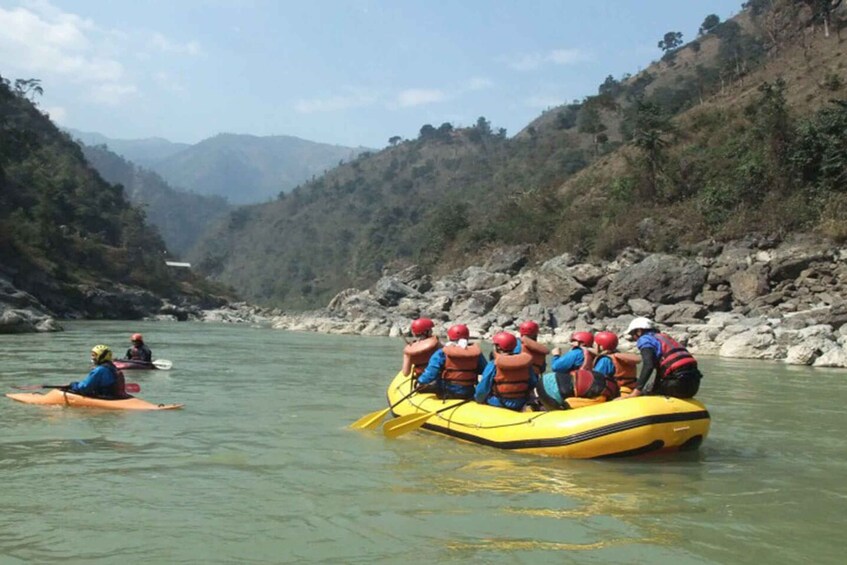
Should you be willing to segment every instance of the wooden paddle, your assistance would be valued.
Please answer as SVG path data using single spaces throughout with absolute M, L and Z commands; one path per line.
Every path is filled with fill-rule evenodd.
M 52 389 L 67 389 L 69 385 L 14 385 L 11 387 L 20 390 L 29 390 Z M 140 392 L 140 385 L 137 383 L 125 383 L 125 391 L 129 393 L 135 393 Z
M 350 427 L 354 429 L 374 429 L 378 427 L 385 416 L 395 407 L 412 396 L 426 385 L 422 385 L 414 389 L 408 394 L 393 404 L 386 408 L 378 411 L 367 414 L 351 424 Z
M 421 427 L 426 423 L 428 419 L 437 414 L 453 409 L 475 400 L 471 398 L 443 408 L 433 412 L 427 412 L 420 414 L 413 414 L 399 417 L 385 424 L 383 431 L 385 437 L 392 439 L 404 434 L 415 430 Z

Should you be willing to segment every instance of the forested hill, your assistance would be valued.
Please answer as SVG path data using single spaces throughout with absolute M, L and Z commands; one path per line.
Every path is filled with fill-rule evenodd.
M 820 230 L 837 238 L 847 235 L 840 218 L 847 217 L 847 120 L 844 27 L 845 7 L 838 2 L 796 2 L 792 0 L 753 0 L 730 22 L 705 13 L 701 35 L 687 43 L 673 30 L 658 39 L 663 58 L 636 75 L 606 79 L 593 95 L 548 111 L 512 138 L 482 117 L 474 127 L 456 130 L 451 124 L 424 125 L 414 140 L 391 139 L 392 145 L 379 153 L 364 155 L 280 197 L 278 201 L 235 211 L 193 256 L 206 272 L 232 285 L 252 300 L 291 307 L 323 306 L 339 289 L 372 284 L 384 270 L 416 263 L 436 272 L 477 263 L 487 248 L 507 244 L 531 244 L 538 259 L 565 251 L 605 257 L 632 243 L 651 251 L 675 251 L 705 238 L 729 238 L 756 231 Z
M 10 80 L 0 76 L 0 274 L 19 289 L 30 292 L 56 314 L 84 314 L 108 317 L 121 314 L 106 303 L 98 305 L 96 314 L 83 302 L 106 288 L 144 289 L 157 296 L 173 298 L 184 292 L 204 294 L 190 283 L 175 281 L 165 264 L 166 248 L 158 233 L 145 223 L 144 213 L 126 200 L 122 187 L 107 183 L 87 163 L 79 146 L 66 134 L 60 131 L 31 101 L 42 92 L 38 80 Z
M 82 147 L 85 157 L 104 179 L 111 183 L 123 185 L 126 195 L 133 204 L 142 208 L 146 213 L 147 221 L 158 229 L 170 252 L 178 257 L 184 256 L 197 241 L 210 224 L 230 211 L 233 207 L 221 196 L 208 196 L 175 190 L 164 181 L 158 174 L 137 166 L 109 150 L 104 146 L 86 146 Z
M 166 139 L 157 137 L 140 139 L 120 139 L 110 138 L 102 134 L 94 132 L 88 132 L 67 128 L 72 137 L 87 146 L 106 146 L 108 149 L 134 164 L 149 168 L 151 164 L 173 155 L 188 148 L 190 144 L 172 142 Z
M 161 175 L 171 186 L 200 194 L 221 196 L 236 204 L 266 202 L 304 182 L 362 153 L 365 149 L 318 143 L 290 136 L 262 136 L 227 134 L 220 134 L 190 146 L 175 154 L 148 163 L 149 167 Z

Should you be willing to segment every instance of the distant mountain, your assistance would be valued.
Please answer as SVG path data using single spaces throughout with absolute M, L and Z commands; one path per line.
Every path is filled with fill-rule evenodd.
M 221 196 L 209 196 L 179 191 L 172 188 L 156 173 L 137 166 L 109 150 L 104 145 L 92 146 L 83 145 L 83 153 L 88 161 L 107 182 L 123 185 L 125 194 L 132 203 L 144 209 L 149 223 L 157 227 L 170 252 L 179 256 L 185 255 L 209 225 L 229 212 L 233 207 Z
M 156 137 L 141 139 L 116 139 L 94 132 L 86 132 L 69 128 L 65 130 L 74 138 L 89 146 L 105 145 L 111 151 L 136 164 L 149 167 L 151 163 L 162 160 L 190 147 L 190 144 L 172 142 L 163 138 Z
M 261 202 L 276 198 L 282 192 L 286 192 L 345 161 L 350 161 L 368 149 L 360 147 L 356 148 L 319 143 L 288 136 L 274 136 L 262 137 L 250 135 L 219 134 L 157 161 L 149 163 L 150 167 L 157 172 L 172 186 L 201 194 L 222 196 L 234 203 L 244 204 Z

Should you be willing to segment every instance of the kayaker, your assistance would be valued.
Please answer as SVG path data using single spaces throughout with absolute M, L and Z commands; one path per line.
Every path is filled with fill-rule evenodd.
M 594 338 L 598 356 L 595 360 L 595 369 L 601 360 L 607 358 L 611 360 L 615 369 L 614 376 L 620 387 L 621 394 L 627 394 L 632 391 L 637 379 L 637 366 L 641 359 L 640 355 L 629 353 L 620 352 L 617 350 L 619 342 L 617 335 L 615 333 L 607 331 L 601 331 L 596 334 Z
M 403 351 L 402 373 L 408 375 L 414 366 L 414 376 L 417 377 L 424 371 L 431 357 L 441 346 L 439 339 L 433 335 L 434 322 L 429 318 L 422 317 L 413 321 L 410 328 L 412 336 L 412 340 L 407 343 Z
M 479 346 L 469 342 L 470 336 L 468 327 L 463 324 L 457 324 L 450 327 L 447 332 L 448 342 L 440 349 L 434 352 L 425 369 L 418 378 L 418 385 L 429 385 L 421 392 L 434 392 L 441 398 L 457 398 L 468 399 L 473 397 L 478 378 L 486 367 L 486 361 Z
M 106 345 L 95 345 L 91 351 L 91 357 L 94 367 L 83 381 L 73 381 L 68 386 L 68 391 L 88 397 L 117 399 L 128 398 L 125 388 L 125 381 L 123 373 L 115 367 L 112 361 L 112 350 Z
M 661 395 L 682 398 L 693 398 L 698 391 L 702 375 L 698 368 L 696 359 L 678 342 L 666 334 L 659 332 L 651 320 L 644 317 L 636 317 L 628 326 L 626 334 L 631 339 L 636 340 L 636 345 L 640 352 L 643 363 L 639 376 L 632 391 L 621 398 L 628 398 L 643 395 Z
M 537 341 L 540 329 L 538 324 L 535 321 L 529 320 L 520 324 L 519 329 L 520 339 L 516 345 L 515 353 L 519 353 L 525 350 L 528 353 L 533 356 L 533 368 L 538 376 L 543 374 L 546 369 L 546 357 L 549 353 L 549 349 Z
M 144 342 L 142 334 L 138 333 L 134 333 L 131 337 L 132 346 L 126 351 L 126 359 L 133 361 L 146 363 L 149 364 L 152 362 L 152 352 Z
M 517 338 L 509 332 L 499 332 L 493 336 L 492 341 L 494 348 L 494 359 L 489 361 L 475 390 L 474 398 L 477 402 L 519 411 L 523 409 L 529 399 L 532 390 L 537 383 L 538 378 L 532 367 L 532 357 L 528 352 L 514 353 L 517 346 Z
M 552 372 L 542 375 L 536 388 L 537 396 L 547 410 L 577 408 L 587 403 L 577 399 L 589 400 L 594 403 L 616 398 L 619 394 L 619 388 L 614 377 L 615 367 L 608 356 L 595 360 L 595 351 L 589 348 L 594 344 L 594 337 L 590 332 L 581 331 L 572 333 L 570 339 L 572 348 L 563 355 L 560 348 L 553 348 Z

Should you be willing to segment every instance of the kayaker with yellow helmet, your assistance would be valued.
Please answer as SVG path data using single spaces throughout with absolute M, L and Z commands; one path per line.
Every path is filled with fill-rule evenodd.
M 132 346 L 126 351 L 126 359 L 139 362 L 148 363 L 148 364 L 152 362 L 152 352 L 148 346 L 144 342 L 142 334 L 138 333 L 134 333 L 131 337 Z
M 71 382 L 68 386 L 69 391 L 80 395 L 98 398 L 127 398 L 124 375 L 121 371 L 116 368 L 112 361 L 112 351 L 108 345 L 95 345 L 91 351 L 91 357 L 94 367 L 83 381 Z

